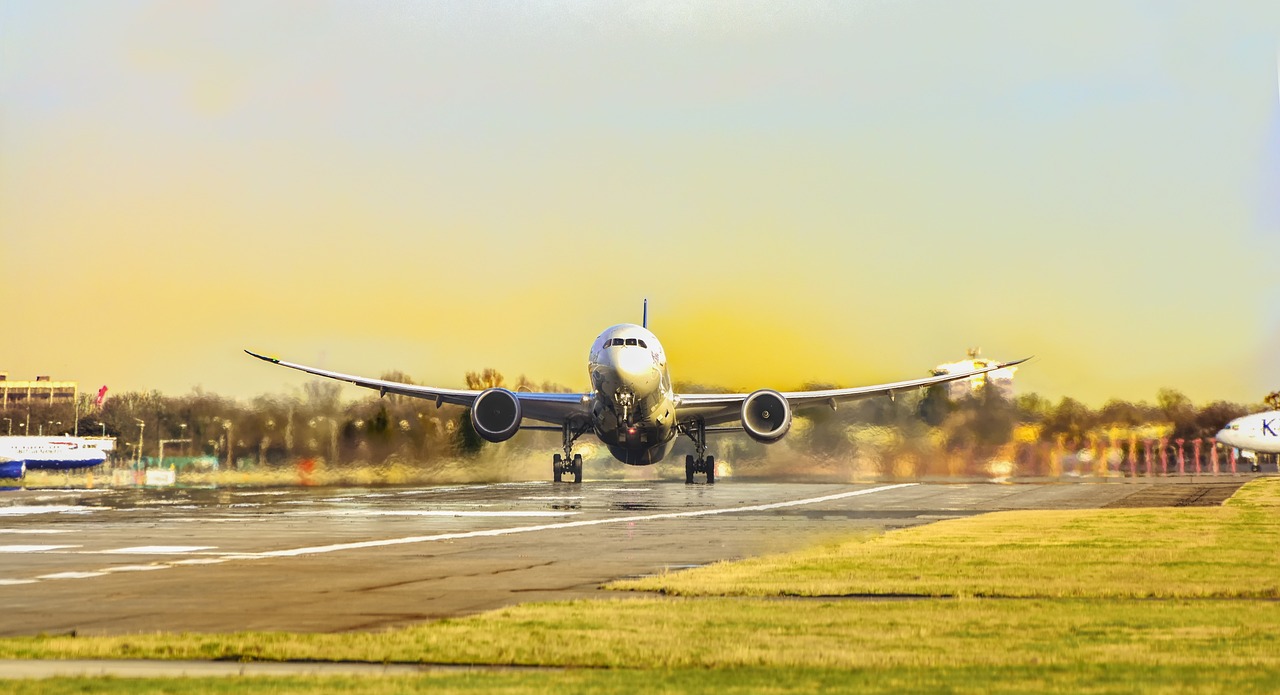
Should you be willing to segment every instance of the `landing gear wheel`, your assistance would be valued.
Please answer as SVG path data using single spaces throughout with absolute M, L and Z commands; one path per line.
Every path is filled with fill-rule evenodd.
M 693 484 L 696 469 L 694 455 L 686 455 L 685 464 L 686 480 L 686 484 Z
M 583 460 L 581 454 L 574 454 L 572 461 L 572 472 L 574 475 L 573 483 L 578 484 L 582 483 Z
M 705 464 L 706 484 L 715 484 L 715 460 L 714 456 L 708 456 L 705 460 Z
M 553 482 L 558 483 L 562 481 L 562 475 L 564 467 L 562 457 L 559 453 L 553 456 Z

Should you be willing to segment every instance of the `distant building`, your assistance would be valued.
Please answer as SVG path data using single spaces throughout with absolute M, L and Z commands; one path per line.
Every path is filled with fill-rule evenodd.
M 1013 380 L 1016 367 L 1007 367 L 969 378 L 957 380 L 944 385 L 948 390 L 949 399 L 956 400 L 981 393 L 982 388 L 995 387 L 1003 398 L 1013 398 Z M 933 375 L 939 375 L 976 370 L 999 364 L 999 360 L 986 359 L 980 356 L 980 348 L 971 348 L 968 352 L 968 358 L 957 362 L 939 365 L 932 370 Z
M 63 404 L 74 404 L 78 393 L 78 381 L 52 381 L 49 376 L 38 376 L 32 381 L 9 381 L 7 372 L 0 372 L 0 409 L 36 403 Z

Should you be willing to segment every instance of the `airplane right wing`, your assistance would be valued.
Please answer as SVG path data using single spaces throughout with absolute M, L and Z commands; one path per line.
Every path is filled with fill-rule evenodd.
M 478 390 L 448 389 L 356 376 L 284 361 L 245 350 L 247 354 L 264 361 L 319 376 L 346 382 L 359 386 L 379 391 L 380 395 L 393 394 L 436 401 L 437 406 L 446 403 L 470 408 L 482 392 Z M 589 415 L 588 394 L 523 392 L 513 392 L 520 402 L 520 409 L 526 417 L 534 420 L 560 425 L 570 421 L 585 419 Z
M 784 392 L 779 393 L 793 409 L 819 405 L 834 406 L 839 403 L 880 395 L 887 395 L 959 380 L 1018 365 L 1031 358 L 1026 358 L 964 372 L 943 374 L 911 380 L 868 386 L 808 391 Z M 734 394 L 677 394 L 677 420 L 686 421 L 700 418 L 707 425 L 727 423 L 740 419 L 743 403 L 752 393 Z

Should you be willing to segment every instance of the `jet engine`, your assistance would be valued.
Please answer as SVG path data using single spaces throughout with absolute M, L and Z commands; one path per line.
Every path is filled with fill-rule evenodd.
M 789 430 L 792 420 L 791 410 L 788 401 L 778 392 L 767 389 L 761 389 L 750 394 L 743 402 L 741 412 L 742 425 L 747 434 L 756 441 L 764 443 L 772 443 L 782 438 Z
M 473 427 L 479 436 L 490 442 L 497 443 L 510 439 L 519 429 L 522 418 L 522 411 L 519 399 L 511 391 L 501 388 L 491 388 L 484 391 L 477 397 L 472 406 L 470 416 Z

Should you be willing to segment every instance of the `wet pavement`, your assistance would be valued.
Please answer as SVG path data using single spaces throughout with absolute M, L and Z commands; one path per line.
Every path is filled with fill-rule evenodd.
M 377 629 L 487 610 L 515 603 L 601 596 L 600 585 L 610 580 L 803 547 L 830 538 L 903 527 L 998 510 L 1220 503 L 1243 479 L 1184 484 L 1133 479 L 1101 483 L 1037 484 L 941 483 L 791 484 L 740 482 L 711 486 L 661 482 L 513 483 L 486 485 L 390 488 L 32 490 L 0 493 L 0 635 L 261 630 L 319 632 Z

